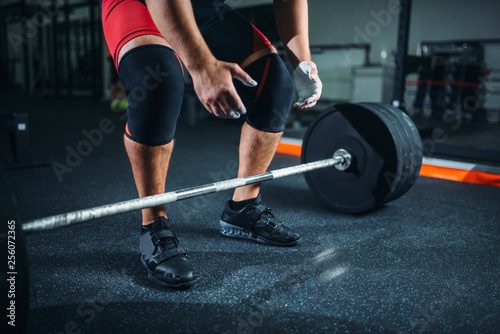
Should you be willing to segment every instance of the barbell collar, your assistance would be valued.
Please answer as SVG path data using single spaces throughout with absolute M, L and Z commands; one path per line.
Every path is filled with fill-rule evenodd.
M 352 156 L 344 149 L 337 149 L 339 150 L 335 151 L 333 156 L 334 158 L 338 157 L 342 157 L 343 161 L 335 165 L 335 166 L 338 170 L 343 171 L 347 170 L 350 166 L 352 161 Z

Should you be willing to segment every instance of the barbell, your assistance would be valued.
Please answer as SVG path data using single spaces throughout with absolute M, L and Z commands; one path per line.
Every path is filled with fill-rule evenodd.
M 307 183 L 312 191 L 321 202 L 338 211 L 352 213 L 366 212 L 401 196 L 409 190 L 418 176 L 422 160 L 422 142 L 415 126 L 407 115 L 398 109 L 387 105 L 376 103 L 346 104 L 330 106 L 310 125 L 304 137 L 301 158 L 302 164 L 247 177 L 241 177 L 140 198 L 71 212 L 34 220 L 23 224 L 22 230 L 26 233 L 43 231 L 82 222 L 165 204 L 279 178 L 304 173 Z
M 12 250 L 16 257 L 16 262 L 8 266 L 5 277 L 1 277 L 2 288 L 9 292 L 16 292 L 15 299 L 9 299 L 6 307 L 15 308 L 7 315 L 16 319 L 19 326 L 23 326 L 29 309 L 29 292 L 28 271 L 24 238 L 25 233 L 38 232 L 104 217 L 169 203 L 283 177 L 304 173 L 309 188 L 322 203 L 338 211 L 352 213 L 366 212 L 398 198 L 406 193 L 415 182 L 419 174 L 423 155 L 422 143 L 418 131 L 408 116 L 401 111 L 388 105 L 373 103 L 361 103 L 357 104 L 337 104 L 326 109 L 310 125 L 304 137 L 300 165 L 288 167 L 253 176 L 236 178 L 160 194 L 81 210 L 34 220 L 23 224 L 21 229 L 11 220 L 2 227 L 9 229 L 6 234 L 9 238 L 13 232 L 16 242 Z M 19 220 L 14 211 L 9 219 Z M 12 212 L 14 201 L 7 208 L 11 210 L 3 213 Z M 6 246 L 11 253 L 10 242 Z

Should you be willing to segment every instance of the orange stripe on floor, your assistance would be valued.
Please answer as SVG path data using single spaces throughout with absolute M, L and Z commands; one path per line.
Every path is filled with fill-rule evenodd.
M 500 175 L 498 174 L 472 170 L 465 170 L 461 169 L 423 164 L 420 173 L 421 176 L 431 177 L 436 178 L 469 183 L 487 185 L 500 187 Z M 287 154 L 291 155 L 300 156 L 302 148 L 300 144 L 297 144 L 282 142 L 278 146 L 277 153 Z
M 429 165 L 423 164 L 419 175 L 425 176 L 449 180 L 463 182 L 478 184 L 489 185 L 493 186 L 500 187 L 500 175 L 492 173 L 485 172 L 473 170 L 465 170 L 447 167 Z
M 281 153 L 286 154 L 300 156 L 301 154 L 302 146 L 298 144 L 287 143 L 285 142 L 280 142 L 277 149 L 277 153 Z

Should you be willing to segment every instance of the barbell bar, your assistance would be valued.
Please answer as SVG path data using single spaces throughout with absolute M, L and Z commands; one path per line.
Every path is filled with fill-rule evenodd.
M 231 179 L 140 198 L 114 203 L 33 220 L 22 225 L 22 230 L 27 233 L 43 231 L 100 218 L 170 203 L 191 198 L 303 173 L 309 187 L 315 196 L 324 204 L 337 211 L 351 213 L 362 213 L 373 209 L 399 197 L 408 191 L 417 179 L 422 161 L 422 143 L 415 125 L 402 111 L 389 105 L 370 103 L 348 103 L 334 105 L 326 109 L 309 127 L 303 139 L 301 164 L 256 175 Z
M 352 158 L 349 152 L 343 149 L 338 149 L 331 158 L 297 165 L 283 168 L 252 176 L 240 177 L 164 193 L 126 201 L 75 211 L 34 220 L 23 224 L 22 228 L 25 233 L 45 231 L 78 223 L 146 208 L 167 204 L 187 199 L 241 187 L 248 185 L 290 176 L 328 167 L 335 166 L 340 170 L 346 170 L 349 166 Z

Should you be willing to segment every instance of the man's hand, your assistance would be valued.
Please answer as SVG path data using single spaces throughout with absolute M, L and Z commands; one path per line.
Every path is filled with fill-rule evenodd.
M 203 105 L 211 112 L 218 117 L 225 118 L 237 118 L 246 113 L 245 107 L 237 93 L 233 83 L 233 77 L 250 86 L 257 86 L 256 82 L 236 64 L 218 61 L 212 54 L 205 42 L 197 25 L 190 1 L 180 0 L 146 0 L 148 9 L 154 22 L 167 42 L 177 53 L 188 70 L 192 77 L 195 91 Z
M 302 61 L 297 67 L 294 72 L 293 77 L 298 97 L 297 103 L 293 103 L 295 108 L 306 109 L 314 106 L 321 96 L 322 90 L 322 83 L 318 75 L 318 71 L 315 63 L 311 61 Z
M 207 110 L 219 118 L 230 118 L 234 119 L 238 118 L 242 115 L 246 114 L 246 110 L 241 99 L 238 95 L 233 83 L 233 78 L 240 80 L 244 84 L 253 88 L 258 84 L 238 65 L 234 63 L 230 63 L 219 61 L 214 58 L 211 62 L 191 73 L 193 80 L 194 88 L 200 100 Z

